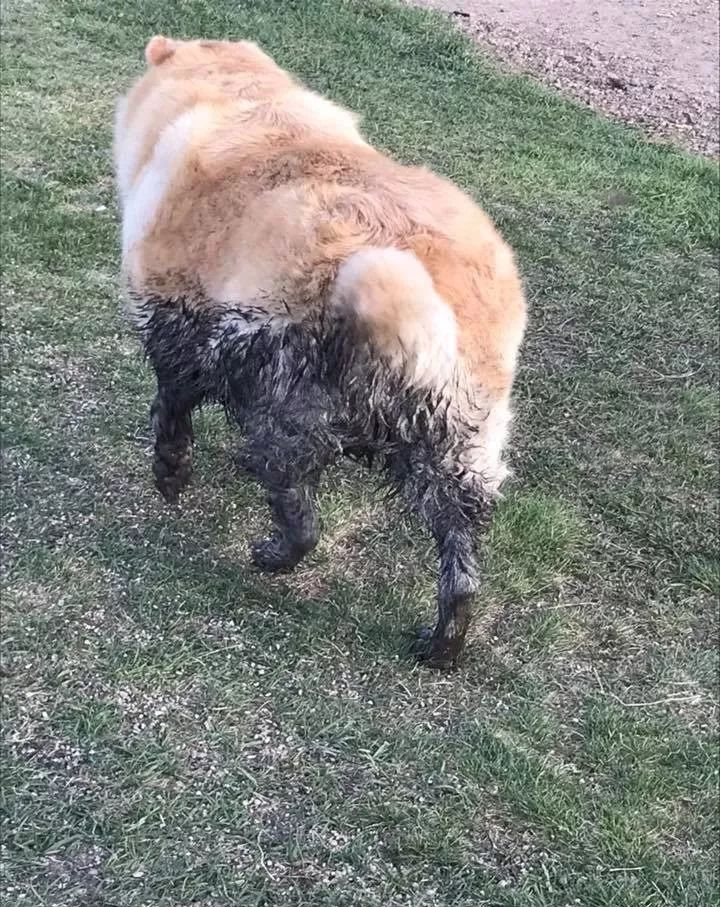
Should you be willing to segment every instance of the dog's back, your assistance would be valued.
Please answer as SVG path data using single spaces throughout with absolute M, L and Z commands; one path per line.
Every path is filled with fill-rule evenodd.
M 456 187 L 423 168 L 403 167 L 366 144 L 351 113 L 300 86 L 257 47 L 246 42 L 179 42 L 157 37 L 145 48 L 149 70 L 118 107 L 115 154 L 123 213 L 123 258 L 135 322 L 145 331 L 159 304 L 165 316 L 175 310 L 206 324 L 207 348 L 215 350 L 230 337 L 279 334 L 304 325 L 310 333 L 346 331 L 345 341 L 367 349 L 407 386 L 445 399 L 446 419 L 472 428 L 472 439 L 456 445 L 457 467 L 470 477 L 477 494 L 492 497 L 506 472 L 501 456 L 510 417 L 510 393 L 525 322 L 525 305 L 512 254 L 482 211 Z

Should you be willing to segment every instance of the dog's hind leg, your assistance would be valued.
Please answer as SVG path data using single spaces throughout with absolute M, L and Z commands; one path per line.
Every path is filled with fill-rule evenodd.
M 252 544 L 251 549 L 254 562 L 259 568 L 269 571 L 291 570 L 316 546 L 319 536 L 319 522 L 315 502 L 315 493 L 323 468 L 335 458 L 331 446 L 324 443 L 308 412 L 290 424 L 286 416 L 269 414 L 258 423 L 250 422 L 246 447 L 241 456 L 241 466 L 267 489 L 275 529 L 270 537 Z
M 315 501 L 315 480 L 309 478 L 303 483 L 287 488 L 279 487 L 269 488 L 268 500 L 272 511 L 275 527 L 270 537 L 253 543 L 251 547 L 253 561 L 258 568 L 268 571 L 292 570 L 316 545 L 319 538 L 319 524 Z
M 483 491 L 481 483 L 441 462 L 426 447 L 399 458 L 392 470 L 400 480 L 404 493 L 430 530 L 436 542 L 439 554 L 438 603 L 437 621 L 433 629 L 422 630 L 419 635 L 417 653 L 420 659 L 432 667 L 449 668 L 455 665 L 462 651 L 471 616 L 471 610 L 478 586 L 477 536 L 488 529 L 492 507 L 490 497 Z
M 471 616 L 471 611 L 478 585 L 475 527 L 468 525 L 464 518 L 453 519 L 446 525 L 447 513 L 430 524 L 438 546 L 440 565 L 438 585 L 438 614 L 435 628 L 420 635 L 426 646 L 418 651 L 422 658 L 432 667 L 446 668 L 454 666 L 462 651 Z

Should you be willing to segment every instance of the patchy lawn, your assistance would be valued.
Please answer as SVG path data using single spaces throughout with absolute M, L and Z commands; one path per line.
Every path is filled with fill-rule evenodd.
M 654 145 L 523 80 L 498 73 L 440 18 L 373 0 L 272 1 L 5 0 L 3 110 L 5 542 L 3 617 L 5 906 L 102 907 L 261 905 L 491 907 L 696 907 L 713 902 L 717 847 L 717 373 L 717 172 L 712 164 Z M 294 575 L 267 579 L 250 569 L 246 542 L 267 525 L 260 493 L 232 471 L 233 432 L 217 412 L 200 417 L 196 481 L 179 509 L 165 507 L 151 486 L 148 416 L 152 379 L 119 312 L 117 220 L 109 154 L 114 99 L 140 69 L 144 41 L 155 33 L 255 38 L 312 86 L 363 112 L 368 136 L 407 162 L 426 162 L 477 196 L 518 251 L 533 314 L 519 378 L 513 456 L 517 475 L 494 521 L 482 604 L 465 666 L 450 677 L 430 673 L 407 658 L 405 632 L 433 612 L 434 555 L 422 534 L 350 467 L 329 475 L 321 497 L 324 542 Z

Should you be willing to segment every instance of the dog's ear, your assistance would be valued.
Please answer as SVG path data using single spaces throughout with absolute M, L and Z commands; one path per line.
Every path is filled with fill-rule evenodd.
M 176 48 L 176 43 L 170 39 L 160 35 L 155 35 L 148 43 L 145 49 L 145 58 L 148 64 L 156 66 L 159 65 L 172 56 Z

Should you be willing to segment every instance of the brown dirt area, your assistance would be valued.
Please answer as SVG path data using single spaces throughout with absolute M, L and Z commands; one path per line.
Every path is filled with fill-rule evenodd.
M 444 11 L 510 67 L 534 75 L 575 98 L 614 117 L 639 126 L 652 137 L 675 142 L 696 153 L 716 157 L 720 151 L 719 123 L 720 81 L 718 59 L 720 52 L 718 0 L 480 0 L 405 0 Z

